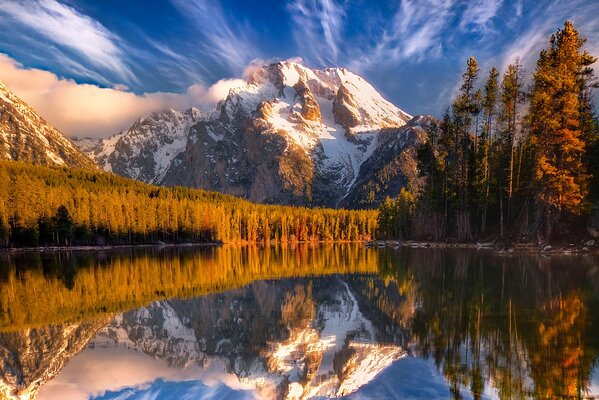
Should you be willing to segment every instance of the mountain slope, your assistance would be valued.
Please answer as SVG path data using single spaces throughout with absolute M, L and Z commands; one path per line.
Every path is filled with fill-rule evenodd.
M 0 81 L 0 160 L 19 160 L 37 164 L 53 166 L 66 166 L 82 168 L 96 168 L 94 162 L 89 158 L 76 146 L 56 129 L 43 120 L 31 107 L 13 93 Z
M 70 358 L 82 351 L 100 328 L 108 322 L 102 319 L 70 324 L 61 324 L 45 327 L 30 329 L 24 331 L 0 334 L 0 399 L 34 400 L 42 386 L 59 374 Z
M 141 118 L 130 127 L 107 139 L 75 139 L 76 144 L 106 170 L 128 177 L 150 183 L 159 183 L 175 157 L 185 149 L 187 143 L 189 127 L 206 116 L 194 107 L 182 112 L 170 110 L 153 114 L 146 118 Z
M 164 135 L 165 129 L 160 123 L 145 131 L 147 140 L 156 144 L 150 147 L 136 140 L 138 130 L 135 126 L 104 142 L 102 146 L 86 150 L 106 169 L 127 176 L 158 184 L 197 187 L 245 197 L 257 202 L 309 205 L 340 206 L 367 206 L 359 202 L 357 184 L 363 185 L 369 173 L 363 166 L 376 153 L 380 159 L 374 164 L 387 165 L 397 156 L 380 148 L 384 145 L 400 153 L 412 148 L 423 139 L 418 130 L 408 129 L 398 136 L 384 133 L 402 128 L 412 117 L 386 100 L 364 79 L 342 68 L 315 70 L 293 62 L 281 62 L 256 69 L 243 85 L 233 88 L 212 113 L 200 116 L 187 128 L 187 140 L 180 139 L 180 152 L 172 152 L 166 169 L 144 169 L 139 161 L 141 153 L 145 159 L 156 158 L 155 154 L 164 146 L 164 141 L 148 138 Z M 415 175 L 414 153 L 406 153 L 409 159 L 405 170 L 396 169 L 397 183 L 409 184 Z M 108 143 L 116 143 L 112 148 Z
M 416 116 L 402 127 L 381 130 L 378 136 L 379 144 L 370 157 L 363 163 L 358 176 L 345 198 L 340 201 L 339 206 L 356 206 L 362 208 L 373 207 L 384 201 L 387 196 L 394 197 L 398 195 L 402 187 L 408 186 L 415 187 L 419 185 L 417 170 L 416 150 L 418 145 L 426 139 L 426 131 L 436 120 L 431 116 Z

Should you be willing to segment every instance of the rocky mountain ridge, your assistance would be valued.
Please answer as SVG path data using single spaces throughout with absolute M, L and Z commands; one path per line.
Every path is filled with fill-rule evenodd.
M 95 169 L 95 163 L 67 138 L 55 128 L 49 124 L 34 111 L 30 106 L 8 89 L 4 83 L 0 80 L 0 160 L 15 160 L 50 166 L 65 166 Z
M 172 110 L 142 119 L 129 128 L 109 138 L 90 143 L 89 139 L 77 143 L 106 170 L 154 184 L 191 186 L 236 195 L 260 202 L 305 205 L 364 207 L 374 206 L 388 195 L 396 195 L 402 186 L 415 183 L 415 146 L 423 141 L 423 134 L 432 117 L 413 118 L 386 100 L 365 80 L 343 68 L 311 69 L 294 62 L 279 62 L 255 69 L 243 84 L 233 88 L 211 113 L 201 113 L 193 109 L 180 113 Z
M 189 128 L 207 116 L 196 108 L 191 108 L 183 112 L 172 110 L 154 113 L 147 117 L 138 119 L 132 126 L 107 139 L 76 139 L 75 143 L 92 158 L 96 161 L 98 165 L 107 171 L 153 184 L 159 184 L 176 156 L 184 150 L 187 144 Z

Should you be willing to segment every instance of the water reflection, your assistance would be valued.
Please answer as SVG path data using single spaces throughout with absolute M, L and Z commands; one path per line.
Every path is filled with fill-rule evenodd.
M 599 270 L 596 258 L 588 256 L 543 257 L 535 256 L 501 256 L 473 251 L 368 249 L 349 245 L 341 246 L 282 248 L 239 247 L 145 250 L 122 252 L 3 256 L 1 274 L 0 393 L 7 397 L 51 399 L 180 398 L 301 398 L 325 397 L 388 398 L 589 398 L 599 394 Z

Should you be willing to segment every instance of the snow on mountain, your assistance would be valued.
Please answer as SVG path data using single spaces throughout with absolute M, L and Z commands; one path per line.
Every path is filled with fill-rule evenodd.
M 0 81 L 0 160 L 19 160 L 38 164 L 56 166 L 67 166 L 83 168 L 95 168 L 93 161 L 87 157 L 68 139 L 43 119 L 28 105 L 6 87 L 4 83 Z
M 286 399 L 308 399 L 318 397 L 341 397 L 352 393 L 371 380 L 390 364 L 406 354 L 402 348 L 394 344 L 379 344 L 376 339 L 377 333 L 371 322 L 360 312 L 357 300 L 345 282 L 341 282 L 340 290 L 336 292 L 333 302 L 320 305 L 314 322 L 291 333 L 289 339 L 271 344 L 273 350 L 267 356 L 267 364 L 271 373 L 283 375 L 290 382 Z M 308 365 L 314 361 L 315 366 Z M 311 375 L 305 372 L 312 371 Z
M 38 328 L 26 329 L 19 332 L 4 333 L 0 335 L 0 399 L 35 400 L 42 386 L 57 376 L 70 359 L 82 351 L 95 335 L 99 328 L 107 322 L 103 318 L 79 323 L 67 323 Z
M 229 120 L 233 120 L 236 112 L 249 116 L 263 104 L 268 104 L 269 112 L 265 114 L 263 119 L 270 125 L 270 130 L 284 135 L 309 154 L 316 154 L 318 168 L 326 174 L 332 174 L 335 182 L 343 194 L 347 192 L 357 178 L 361 164 L 371 155 L 377 144 L 377 133 L 384 128 L 402 127 L 412 117 L 386 100 L 364 79 L 342 68 L 329 68 L 322 70 L 313 70 L 295 62 L 276 63 L 259 70 L 249 77 L 247 85 L 232 90 L 225 102 L 224 109 Z M 310 114 L 310 106 L 318 112 Z
M 363 174 L 362 167 L 381 146 L 381 133 L 403 128 L 412 117 L 385 99 L 367 81 L 343 68 L 312 69 L 295 62 L 279 62 L 254 70 L 245 83 L 231 89 L 227 97 L 219 102 L 214 111 L 208 114 L 188 110 L 184 114 L 171 111 L 152 115 L 135 123 L 132 127 L 94 145 L 88 141 L 80 142 L 81 147 L 105 169 L 129 177 L 156 184 L 192 186 L 237 195 L 261 202 L 337 206 L 352 192 Z M 417 136 L 398 151 L 403 151 L 415 146 L 421 138 Z M 402 175 L 402 185 L 408 184 L 408 177 Z
M 197 109 L 191 108 L 183 112 L 169 110 L 153 114 L 148 117 L 139 119 L 131 127 L 116 134 L 107 139 L 95 139 L 85 138 L 75 140 L 79 147 L 95 160 L 104 170 L 151 183 L 158 183 L 163 177 L 175 157 L 186 148 L 190 126 L 205 117 L 203 113 Z

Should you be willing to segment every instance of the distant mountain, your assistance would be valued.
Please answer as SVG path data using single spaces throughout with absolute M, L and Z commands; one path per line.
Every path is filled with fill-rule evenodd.
M 342 68 L 315 70 L 293 62 L 281 62 L 262 67 L 251 74 L 245 83 L 231 90 L 227 98 L 221 101 L 213 112 L 204 114 L 192 109 L 182 113 L 170 111 L 142 119 L 129 128 L 110 138 L 96 142 L 80 141 L 80 146 L 105 169 L 126 176 L 161 185 L 181 185 L 202 188 L 240 196 L 257 202 L 310 205 L 364 207 L 375 205 L 387 195 L 396 195 L 402 186 L 413 182 L 416 173 L 415 146 L 423 140 L 423 132 L 433 117 L 413 118 L 386 100 L 364 79 Z
M 141 118 L 130 127 L 107 139 L 75 139 L 75 143 L 104 169 L 120 175 L 150 183 L 159 184 L 176 156 L 186 149 L 190 127 L 207 116 L 193 107 L 184 112 L 179 112 L 172 110 L 155 113 L 145 118 Z
M 19 160 L 37 164 L 53 166 L 66 166 L 82 168 L 96 168 L 95 163 L 67 138 L 43 119 L 27 104 L 13 93 L 0 80 L 0 160 Z

